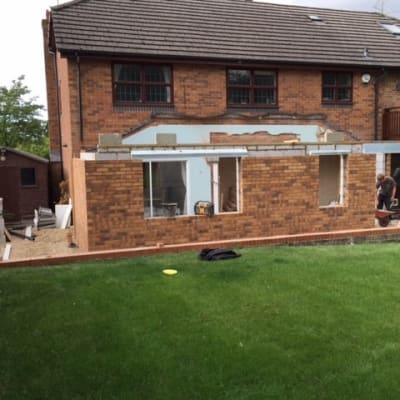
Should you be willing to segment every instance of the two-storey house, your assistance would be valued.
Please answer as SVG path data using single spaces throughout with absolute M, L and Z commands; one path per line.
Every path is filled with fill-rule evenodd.
M 74 213 L 75 234 L 79 247 L 90 250 L 211 241 L 374 227 L 374 180 L 377 172 L 394 173 L 400 165 L 399 120 L 396 107 L 400 106 L 400 21 L 383 14 L 279 5 L 245 0 L 76 0 L 52 8 L 44 22 L 50 139 L 53 176 L 69 181 Z M 215 215 L 211 217 L 196 215 L 198 201 L 213 203 Z

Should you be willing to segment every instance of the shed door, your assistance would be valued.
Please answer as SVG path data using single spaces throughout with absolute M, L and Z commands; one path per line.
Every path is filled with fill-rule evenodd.
M 3 199 L 3 213 L 5 220 L 18 220 L 20 217 L 20 212 L 19 208 L 20 202 L 20 181 L 18 173 L 19 169 L 12 167 L 0 167 L 0 195 Z

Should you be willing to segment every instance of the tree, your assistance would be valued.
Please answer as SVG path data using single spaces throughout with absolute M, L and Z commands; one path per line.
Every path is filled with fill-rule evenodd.
M 24 76 L 20 76 L 17 80 L 13 80 L 10 89 L 5 86 L 0 86 L 0 146 L 16 148 L 34 153 L 41 156 L 48 156 L 49 151 L 48 142 L 47 123 L 40 118 L 40 113 L 44 107 L 35 103 L 36 98 L 26 98 L 31 92 L 24 83 Z

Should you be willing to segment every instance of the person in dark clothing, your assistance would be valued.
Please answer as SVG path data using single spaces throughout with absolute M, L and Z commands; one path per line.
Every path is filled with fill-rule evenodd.
M 390 210 L 392 201 L 395 199 L 396 191 L 397 186 L 395 180 L 390 176 L 386 176 L 383 174 L 377 174 L 377 181 L 376 185 L 377 191 L 377 209 L 383 209 L 383 205 L 388 210 Z

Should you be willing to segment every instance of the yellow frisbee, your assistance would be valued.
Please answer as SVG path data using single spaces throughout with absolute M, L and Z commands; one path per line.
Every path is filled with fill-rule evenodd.
M 173 276 L 171 275 L 175 275 L 179 272 L 177 270 L 173 269 L 164 269 L 162 272 L 166 275 Z

